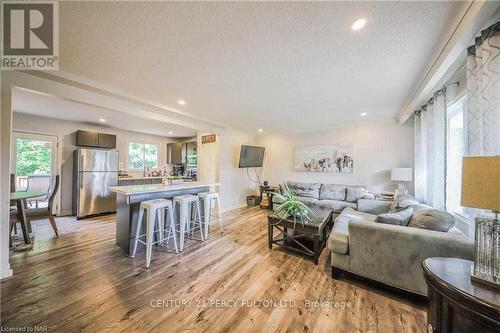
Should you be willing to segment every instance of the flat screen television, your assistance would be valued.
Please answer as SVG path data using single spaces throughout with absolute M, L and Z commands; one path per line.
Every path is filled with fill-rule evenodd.
M 242 145 L 241 147 L 239 163 L 239 168 L 245 168 L 262 167 L 265 147 L 252 146 Z

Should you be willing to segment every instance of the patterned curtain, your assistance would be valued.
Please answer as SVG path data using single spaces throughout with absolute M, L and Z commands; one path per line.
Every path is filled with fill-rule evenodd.
M 445 209 L 446 201 L 446 100 L 446 96 L 444 90 L 436 93 L 432 99 L 415 114 L 415 145 L 416 158 L 415 167 L 416 199 L 422 202 L 438 209 Z
M 481 36 L 477 37 L 474 45 L 468 48 L 467 67 L 467 95 L 468 99 L 467 112 L 467 123 L 468 155 L 484 156 L 500 154 L 500 42 L 500 21 L 492 26 L 481 32 Z

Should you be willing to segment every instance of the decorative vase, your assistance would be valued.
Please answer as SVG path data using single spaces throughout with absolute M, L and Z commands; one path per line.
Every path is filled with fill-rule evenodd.
M 475 253 L 473 273 L 470 278 L 474 281 L 486 284 L 500 289 L 500 222 L 495 219 L 493 220 L 488 218 L 476 217 L 475 240 Z

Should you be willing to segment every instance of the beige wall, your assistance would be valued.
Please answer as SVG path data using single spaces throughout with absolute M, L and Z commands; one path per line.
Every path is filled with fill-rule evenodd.
M 266 151 L 262 173 L 262 179 L 269 181 L 271 185 L 276 185 L 287 180 L 307 182 L 313 182 L 347 184 L 358 184 L 367 186 L 369 190 L 375 193 L 379 193 L 384 190 L 393 190 L 396 184 L 390 182 L 390 169 L 396 167 L 414 167 L 414 129 L 412 121 L 399 126 L 396 122 L 375 124 L 369 124 L 345 128 L 337 128 L 325 131 L 292 135 L 265 135 L 257 138 L 257 144 L 265 147 Z M 295 172 L 293 168 L 294 160 L 294 146 L 301 145 L 313 145 L 316 144 L 353 144 L 354 152 L 354 172 L 350 174 Z M 414 192 L 413 182 L 409 187 L 410 192 Z
M 61 215 L 71 214 L 72 202 L 73 152 L 78 148 L 75 144 L 75 132 L 80 129 L 117 135 L 117 147 L 116 149 L 119 153 L 119 158 L 120 168 L 127 169 L 127 147 L 129 141 L 154 143 L 160 146 L 159 166 L 162 167 L 166 164 L 166 144 L 169 142 L 175 142 L 176 140 L 164 137 L 149 135 L 106 127 L 82 123 L 72 122 L 49 118 L 42 117 L 14 112 L 12 126 L 13 130 L 41 134 L 46 134 L 57 135 L 60 146 L 59 150 L 61 154 L 59 158 L 61 179 Z M 134 172 L 139 175 L 143 172 Z

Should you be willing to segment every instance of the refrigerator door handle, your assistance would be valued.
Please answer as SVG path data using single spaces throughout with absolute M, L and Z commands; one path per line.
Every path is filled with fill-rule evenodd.
M 84 186 L 83 185 L 83 173 L 81 172 L 79 172 L 79 177 L 80 187 L 80 191 L 82 191 Z

